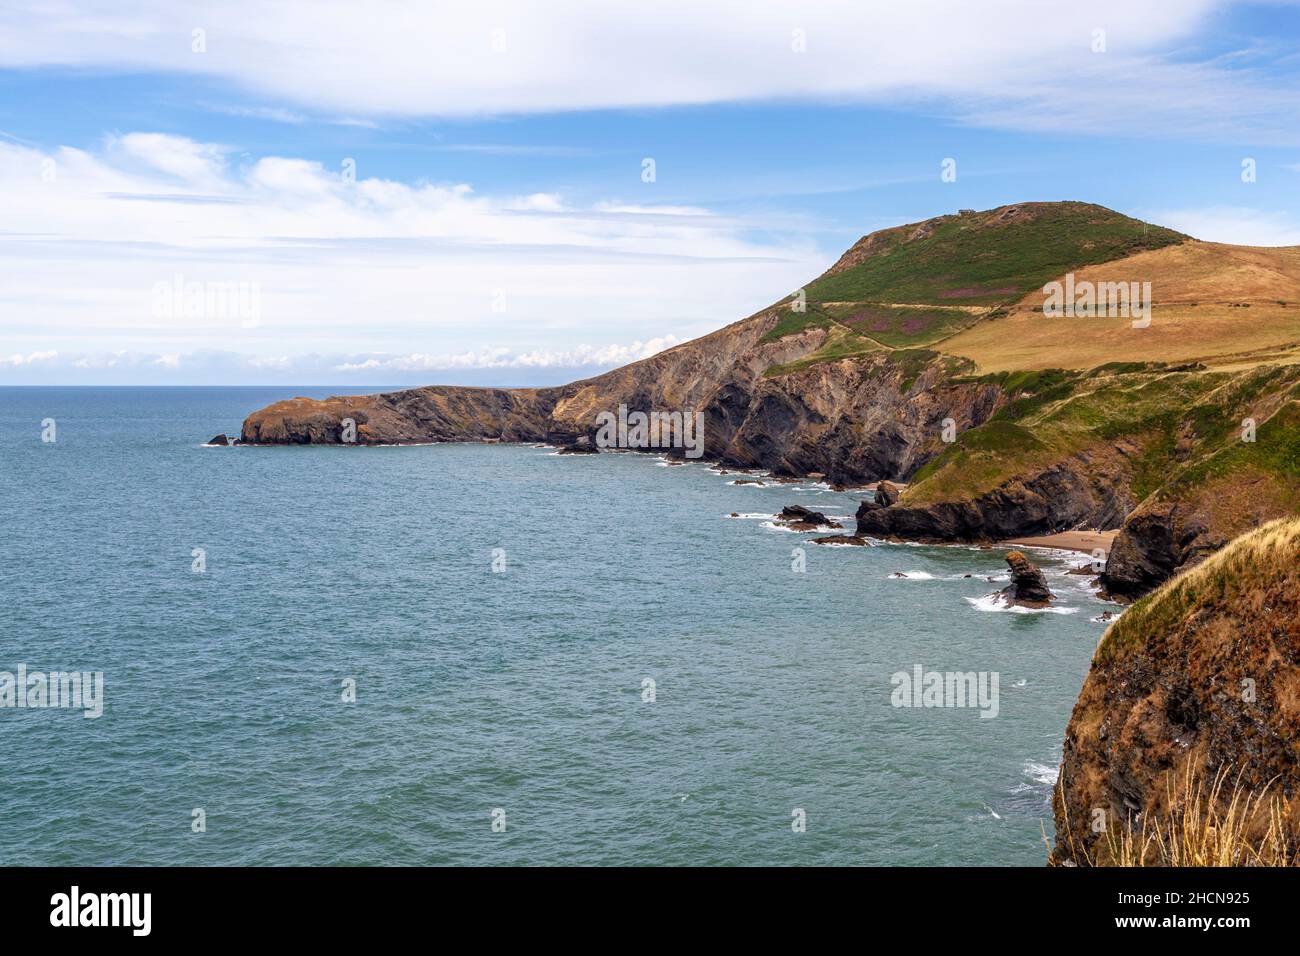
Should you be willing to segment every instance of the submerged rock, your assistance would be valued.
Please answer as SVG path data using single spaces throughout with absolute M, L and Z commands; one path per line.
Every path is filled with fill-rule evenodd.
M 813 543 L 824 545 L 841 545 L 871 547 L 870 543 L 865 537 L 854 535 L 832 535 L 813 539 Z

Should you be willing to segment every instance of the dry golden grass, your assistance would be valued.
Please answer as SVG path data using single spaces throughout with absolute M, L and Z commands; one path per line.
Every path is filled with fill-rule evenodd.
M 1136 330 L 1127 318 L 1048 318 L 1040 312 L 1045 296 L 1037 289 L 1011 309 L 1009 315 L 981 322 L 936 346 L 943 351 L 973 359 L 983 372 L 1062 368 L 1088 368 L 1114 361 L 1202 362 L 1244 369 L 1265 362 L 1300 361 L 1300 247 L 1247 247 L 1192 241 L 1075 271 L 1075 282 L 1150 282 L 1154 305 L 1151 326 Z
M 1242 787 L 1239 778 L 1232 778 L 1227 768 L 1220 769 L 1208 783 L 1188 766 L 1175 786 L 1173 774 L 1168 778 L 1167 811 L 1160 819 L 1144 818 L 1138 830 L 1120 823 L 1107 829 L 1104 841 L 1090 853 L 1069 843 L 1075 861 L 1091 866 L 1144 867 L 1286 867 L 1300 865 L 1300 855 L 1287 823 L 1287 805 L 1271 784 L 1253 792 Z
M 1172 578 L 1131 608 L 1108 628 L 1099 642 L 1098 656 L 1123 653 L 1126 648 L 1140 644 L 1144 634 L 1154 631 L 1169 632 L 1192 610 L 1227 600 L 1239 591 L 1256 589 L 1259 582 L 1282 577 L 1300 562 L 1300 518 L 1290 517 L 1274 520 L 1237 538 L 1191 569 Z

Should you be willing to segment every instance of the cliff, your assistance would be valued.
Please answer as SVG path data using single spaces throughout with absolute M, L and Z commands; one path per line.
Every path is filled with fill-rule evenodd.
M 1230 543 L 1195 568 L 1170 581 L 1125 612 L 1103 635 L 1067 729 L 1062 766 L 1054 796 L 1056 835 L 1053 862 L 1078 865 L 1120 863 L 1128 834 L 1140 837 L 1126 852 L 1135 862 L 1244 864 L 1266 842 L 1274 862 L 1292 863 L 1300 838 L 1300 519 L 1277 520 Z M 1204 782 L 1200 810 L 1186 784 L 1189 779 Z M 1160 833 L 1167 844 L 1171 845 L 1146 844 L 1139 835 Z M 1225 783 L 1216 795 L 1209 783 L 1217 779 Z M 1236 795 L 1235 820 L 1228 815 Z

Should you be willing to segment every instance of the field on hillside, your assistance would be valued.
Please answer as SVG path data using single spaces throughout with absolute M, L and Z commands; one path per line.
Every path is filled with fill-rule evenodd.
M 1150 282 L 1153 305 L 1149 327 L 1133 328 L 1130 318 L 1048 317 L 1040 312 L 1045 298 L 1040 286 L 1003 316 L 980 322 L 942 342 L 940 350 L 971 359 L 985 372 L 1053 368 L 1090 368 L 1109 362 L 1201 362 L 1218 367 L 1242 368 L 1263 362 L 1282 363 L 1300 361 L 1300 247 L 1258 248 L 1191 242 L 1076 270 L 1075 282 Z

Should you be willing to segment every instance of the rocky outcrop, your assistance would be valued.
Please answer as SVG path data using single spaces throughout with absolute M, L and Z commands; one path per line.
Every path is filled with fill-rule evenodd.
M 588 437 L 584 435 L 563 446 L 558 450 L 557 454 L 562 455 L 590 455 L 599 453 L 599 449 L 596 444 L 590 441 Z
M 1054 598 L 1042 572 L 1028 560 L 1024 554 L 1018 551 L 1011 551 L 1006 554 L 1005 559 L 1010 569 L 1012 583 L 1000 593 L 1006 603 L 1016 606 L 1032 608 L 1046 608 Z
M 797 505 L 785 506 L 777 517 L 782 520 L 791 521 L 800 521 L 815 524 L 826 524 L 830 521 L 824 513 L 811 510 L 805 507 Z
M 1239 475 L 1225 485 L 1196 485 L 1176 501 L 1148 501 L 1131 514 L 1115 539 L 1100 582 L 1111 595 L 1131 600 L 1148 592 L 1173 575 L 1196 565 L 1235 537 L 1272 520 L 1294 513 L 1295 482 L 1286 483 L 1273 476 Z
M 210 446 L 228 446 L 230 443 L 228 436 L 224 433 L 220 433 L 204 444 Z
M 888 481 L 880 481 L 877 486 L 874 497 L 874 503 L 882 507 L 888 507 L 894 505 L 899 499 L 901 492 L 898 486 Z
M 1204 519 L 1176 503 L 1159 505 L 1134 516 L 1124 525 L 1112 546 L 1101 581 L 1108 594 L 1129 600 L 1139 597 L 1161 584 L 1179 570 L 1196 562 L 1221 546 L 1223 541 L 1207 541 L 1207 530 Z
M 855 535 L 832 535 L 812 539 L 815 544 L 834 546 L 848 546 L 869 547 L 870 543 L 866 538 Z
M 828 518 L 824 513 L 813 511 L 802 506 L 795 505 L 784 507 L 781 513 L 775 516 L 778 522 L 794 530 L 805 531 L 818 530 L 822 528 L 838 528 L 843 527 L 838 523 Z
M 886 478 L 905 479 L 941 451 L 944 420 L 953 419 L 961 429 L 984 424 L 1007 400 L 998 386 L 987 383 L 953 384 L 953 374 L 939 361 L 925 367 L 917 373 L 887 353 L 878 354 L 818 364 L 780 376 L 753 379 L 745 388 L 733 380 L 720 387 L 704 406 L 708 454 L 733 467 L 764 467 L 779 475 L 823 474 L 831 485 L 861 484 Z
M 241 441 L 248 444 L 411 444 L 444 441 L 545 441 L 553 436 L 551 413 L 561 394 L 557 389 L 499 389 L 456 387 L 428 387 L 374 395 L 335 397 L 324 399 L 296 398 L 279 402 L 250 415 L 243 424 Z
M 544 441 L 571 446 L 580 435 L 594 439 L 600 413 L 674 411 L 703 415 L 703 456 L 728 467 L 768 469 L 778 478 L 819 473 L 832 485 L 857 484 L 910 474 L 943 449 L 940 437 L 946 419 L 965 429 L 982 424 L 1007 401 L 999 387 L 989 383 L 954 383 L 951 365 L 933 354 L 929 361 L 901 363 L 885 352 L 820 363 L 787 374 L 768 376 L 766 371 L 816 351 L 826 339 L 826 329 L 813 328 L 769 342 L 764 337 L 778 320 L 771 311 L 604 375 L 552 389 L 496 389 L 434 386 L 376 395 L 286 400 L 251 414 L 243 425 L 242 440 L 250 444 L 405 444 L 450 441 Z
M 1062 764 L 1054 798 L 1056 834 L 1053 862 L 1081 865 L 1109 863 L 1123 830 L 1162 829 L 1183 809 L 1184 780 L 1226 780 L 1223 802 L 1237 785 L 1248 796 L 1267 792 L 1282 800 L 1282 815 L 1295 848 L 1300 827 L 1300 519 L 1277 521 L 1236 540 L 1133 606 L 1109 627 L 1098 648 L 1067 729 Z
M 862 504 L 856 514 L 858 533 L 880 537 L 897 537 L 934 542 L 989 541 L 1053 533 L 1078 527 L 1115 528 L 1134 505 L 1128 487 L 1128 463 L 1125 457 L 1101 448 L 1078 453 L 1034 475 L 1010 480 L 993 491 L 970 498 L 912 505 L 904 501 L 884 508 L 876 501 Z

